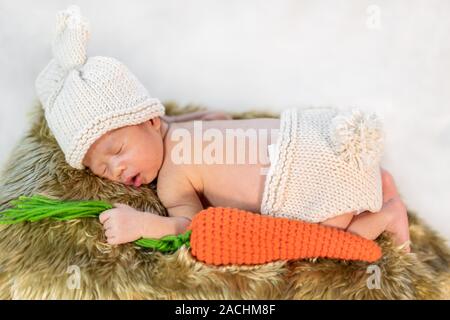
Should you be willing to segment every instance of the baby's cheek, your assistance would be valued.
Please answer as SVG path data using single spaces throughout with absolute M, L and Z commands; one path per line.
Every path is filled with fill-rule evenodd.
M 143 165 L 150 168 L 151 167 L 153 167 L 158 161 L 158 157 L 156 153 L 148 150 L 144 150 L 146 151 L 142 151 L 141 153 L 137 155 L 137 160 Z

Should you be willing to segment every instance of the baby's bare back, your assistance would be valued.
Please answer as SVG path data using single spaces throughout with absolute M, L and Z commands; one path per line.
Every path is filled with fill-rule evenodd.
M 164 140 L 165 153 L 163 164 L 158 177 L 158 194 L 166 207 L 174 207 L 178 201 L 182 206 L 190 198 L 187 194 L 189 188 L 196 193 L 201 202 L 203 207 L 212 206 L 224 206 L 239 208 L 256 212 L 260 212 L 260 207 L 266 174 L 270 164 L 267 146 L 276 142 L 279 126 L 279 119 L 262 118 L 246 120 L 226 120 L 186 122 L 172 124 L 169 129 Z

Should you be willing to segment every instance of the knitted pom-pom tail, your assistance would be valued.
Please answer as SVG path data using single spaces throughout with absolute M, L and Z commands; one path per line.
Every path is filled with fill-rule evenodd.
M 338 229 L 291 219 L 272 217 L 232 208 L 211 207 L 202 211 L 195 216 L 191 225 L 192 232 L 190 243 L 193 255 L 199 260 L 209 264 L 218 265 L 238 264 L 255 265 L 280 260 L 293 260 L 318 257 L 327 258 L 373 262 L 381 258 L 381 249 L 375 242 Z
M 359 109 L 355 108 L 349 111 L 343 112 L 332 119 L 330 127 L 330 138 L 335 152 L 347 162 L 352 163 L 360 168 L 373 165 L 379 162 L 381 158 L 383 149 L 383 134 L 381 121 L 375 113 L 367 114 Z

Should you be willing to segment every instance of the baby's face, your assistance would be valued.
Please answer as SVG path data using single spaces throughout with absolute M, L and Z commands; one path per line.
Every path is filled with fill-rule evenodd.
M 124 127 L 109 132 L 100 137 L 89 149 L 82 163 L 95 174 L 110 180 L 138 187 L 142 184 L 147 184 L 151 182 L 156 178 L 163 161 L 163 142 L 160 129 L 161 123 L 160 118 L 155 118 L 140 124 Z

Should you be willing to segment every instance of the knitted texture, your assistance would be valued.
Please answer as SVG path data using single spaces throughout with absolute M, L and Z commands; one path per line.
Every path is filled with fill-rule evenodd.
M 113 58 L 99 56 L 87 58 L 86 48 L 89 37 L 89 25 L 86 19 L 82 17 L 79 8 L 71 5 L 69 8 L 58 13 L 56 17 L 56 30 L 52 46 L 53 58 L 50 62 L 38 76 L 35 84 L 37 94 L 45 111 L 45 116 L 49 126 L 64 154 L 68 164 L 77 169 L 84 169 L 82 161 L 89 148 L 96 140 L 109 131 L 125 126 L 138 124 L 159 116 L 164 115 L 165 108 L 159 100 L 151 97 L 145 88 L 124 64 Z
M 192 231 L 190 241 L 192 255 L 197 259 L 208 264 L 219 265 L 239 264 L 252 265 L 265 263 L 280 260 L 293 260 L 309 258 L 325 258 L 368 261 L 373 262 L 381 258 L 381 249 L 375 242 L 336 228 L 289 219 L 266 216 L 234 208 L 210 207 L 196 214 L 188 230 Z
M 357 109 L 341 111 L 333 108 L 296 108 L 283 111 L 280 117 L 280 129 L 274 153 L 274 158 L 266 177 L 261 206 L 261 213 L 269 215 L 314 222 L 320 222 L 348 212 L 379 211 L 382 206 L 382 188 L 380 166 L 383 144 L 383 135 L 380 122 L 375 114 L 368 115 Z

